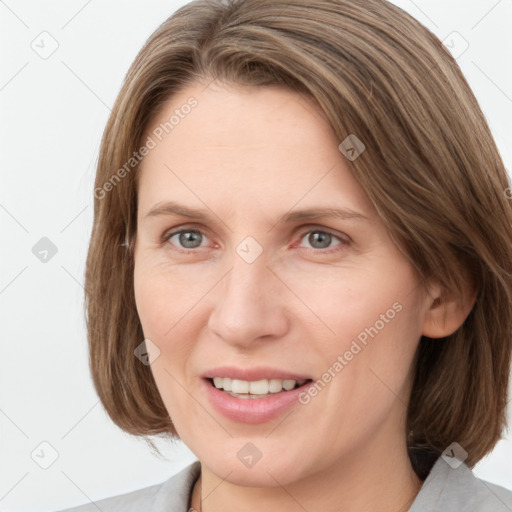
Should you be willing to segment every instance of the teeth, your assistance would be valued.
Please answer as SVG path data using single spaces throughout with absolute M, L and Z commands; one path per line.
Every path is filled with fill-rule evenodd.
M 275 379 L 271 379 L 270 381 L 269 379 L 269 391 L 272 393 L 280 392 L 282 390 L 283 386 L 283 382 L 280 380 Z
M 235 379 L 233 379 L 231 384 L 232 388 L 231 391 L 234 393 L 241 394 L 245 394 L 249 393 L 249 388 L 250 384 L 248 381 L 244 381 Z
M 286 379 L 284 380 L 276 379 L 253 381 L 247 381 L 236 379 L 217 377 L 213 377 L 213 383 L 216 388 L 236 394 L 242 394 L 263 395 L 271 393 L 277 393 L 284 390 L 287 391 L 294 389 L 296 385 L 300 386 L 304 384 L 307 380 L 298 380 Z
M 260 395 L 267 394 L 269 391 L 269 384 L 267 380 L 259 380 L 261 381 L 251 382 L 249 384 L 249 390 L 250 394 L 255 394 Z
M 284 389 L 288 391 L 289 390 L 293 389 L 295 387 L 296 381 L 294 380 L 283 380 L 282 385 Z

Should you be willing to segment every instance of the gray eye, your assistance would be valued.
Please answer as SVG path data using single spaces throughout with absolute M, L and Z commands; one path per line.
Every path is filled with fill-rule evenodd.
M 317 249 L 328 248 L 332 241 L 333 237 L 330 233 L 318 230 L 310 232 L 308 238 L 308 242 L 313 248 Z
M 200 247 L 203 235 L 198 231 L 189 230 L 185 230 L 175 234 L 174 236 L 179 235 L 179 242 L 181 246 L 188 249 Z

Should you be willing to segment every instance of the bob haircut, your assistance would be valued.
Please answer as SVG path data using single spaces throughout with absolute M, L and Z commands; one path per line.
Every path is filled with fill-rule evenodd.
M 425 474 L 420 460 L 431 462 L 455 440 L 469 453 L 465 462 L 470 468 L 494 447 L 506 425 L 506 408 L 512 340 L 512 205 L 506 194 L 511 190 L 507 173 L 484 116 L 457 63 L 436 36 L 407 13 L 384 0 L 195 0 L 176 11 L 145 42 L 125 78 L 102 137 L 95 184 L 94 220 L 86 266 L 85 291 L 90 363 L 94 386 L 110 418 L 125 432 L 145 437 L 158 434 L 171 439 L 179 438 L 156 386 L 150 367 L 134 356 L 134 351 L 145 339 L 136 308 L 133 283 L 134 261 L 133 245 L 136 234 L 139 149 L 155 115 L 173 95 L 195 81 L 256 86 L 279 85 L 313 98 L 326 116 L 340 142 L 354 133 L 367 148 L 358 158 L 347 163 L 375 207 L 394 240 L 413 265 L 426 288 L 433 279 L 443 285 L 444 295 L 461 301 L 464 287 L 470 282 L 477 293 L 475 304 L 463 324 L 452 334 L 440 339 L 421 338 L 414 361 L 412 389 L 407 415 L 409 457 L 417 474 Z

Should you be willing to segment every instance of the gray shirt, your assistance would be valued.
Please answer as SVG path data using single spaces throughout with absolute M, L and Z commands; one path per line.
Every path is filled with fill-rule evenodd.
M 512 512 L 512 491 L 476 478 L 470 469 L 463 463 L 454 470 L 442 457 L 438 457 L 408 512 Z M 117 496 L 65 510 L 59 512 L 127 512 L 188 512 L 191 494 L 194 484 L 200 473 L 200 462 L 196 461 L 162 483 Z

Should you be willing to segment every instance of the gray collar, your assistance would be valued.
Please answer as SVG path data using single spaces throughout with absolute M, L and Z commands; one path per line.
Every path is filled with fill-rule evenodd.
M 512 512 L 512 492 L 500 486 L 476 478 L 470 468 L 462 462 L 457 468 L 453 468 L 440 456 L 433 466 L 408 512 Z M 199 461 L 195 461 L 165 482 L 161 484 L 152 504 L 151 511 L 188 512 L 190 505 L 190 500 L 193 487 L 200 474 L 201 468 Z
M 455 469 L 451 466 L 440 456 L 436 461 L 408 512 L 481 512 L 512 512 L 512 492 L 504 488 L 477 478 L 466 464 L 462 463 Z

